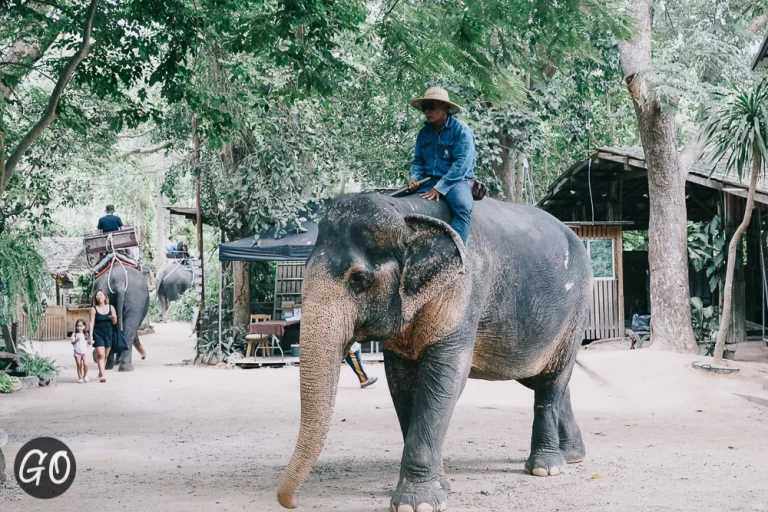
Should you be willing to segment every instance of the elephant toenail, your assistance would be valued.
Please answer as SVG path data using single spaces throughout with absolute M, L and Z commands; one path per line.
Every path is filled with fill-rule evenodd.
M 422 503 L 416 508 L 416 512 L 434 512 L 434 507 L 430 504 L 426 503 Z
M 548 471 L 544 468 L 534 468 L 531 473 L 535 476 L 545 477 L 548 476 Z
M 413 508 L 411 505 L 405 504 L 403 504 L 398 507 L 397 512 L 414 512 Z
M 438 511 L 441 512 L 442 512 L 446 511 L 448 507 L 446 502 L 441 502 L 443 503 L 440 503 Z
M 549 472 L 550 476 L 556 476 L 560 474 L 560 469 L 557 467 L 552 467 Z

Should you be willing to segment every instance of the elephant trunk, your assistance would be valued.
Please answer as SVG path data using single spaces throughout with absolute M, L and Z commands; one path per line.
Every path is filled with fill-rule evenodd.
M 352 337 L 354 322 L 352 301 L 340 297 L 331 304 L 325 287 L 324 297 L 319 301 L 313 301 L 310 294 L 305 293 L 304 310 L 302 317 L 300 378 L 301 418 L 298 438 L 293 455 L 279 482 L 278 501 L 284 508 L 296 508 L 295 493 L 307 477 L 318 458 L 326 440 L 334 407 L 340 371 L 345 349 Z M 319 303 L 324 305 L 322 309 L 314 305 Z

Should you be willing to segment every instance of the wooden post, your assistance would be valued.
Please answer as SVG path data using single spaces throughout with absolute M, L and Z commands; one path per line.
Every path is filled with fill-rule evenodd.
M 205 296 L 204 283 L 204 260 L 202 219 L 200 193 L 201 185 L 201 171 L 199 157 L 199 141 L 197 116 L 195 114 L 192 121 L 193 143 L 194 147 L 193 152 L 193 161 L 196 184 L 196 217 L 197 239 L 201 280 L 200 281 L 200 291 L 199 312 L 197 322 L 197 336 L 199 340 L 202 337 L 204 326 Z

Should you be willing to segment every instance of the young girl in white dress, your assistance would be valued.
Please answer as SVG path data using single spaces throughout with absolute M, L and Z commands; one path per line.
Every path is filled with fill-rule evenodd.
M 75 331 L 72 335 L 71 342 L 73 346 L 75 362 L 76 361 L 78 377 L 78 383 L 82 383 L 89 382 L 86 354 L 88 347 L 93 343 L 88 338 L 85 321 L 81 319 L 78 319 L 75 325 Z

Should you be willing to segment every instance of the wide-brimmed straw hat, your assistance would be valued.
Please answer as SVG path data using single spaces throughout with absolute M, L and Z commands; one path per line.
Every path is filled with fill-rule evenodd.
M 441 87 L 432 87 L 427 90 L 423 97 L 411 100 L 410 105 L 414 108 L 421 111 L 421 106 L 424 101 L 437 101 L 445 103 L 449 106 L 448 111 L 449 113 L 454 114 L 460 112 L 461 108 L 458 104 L 451 102 L 447 91 Z

